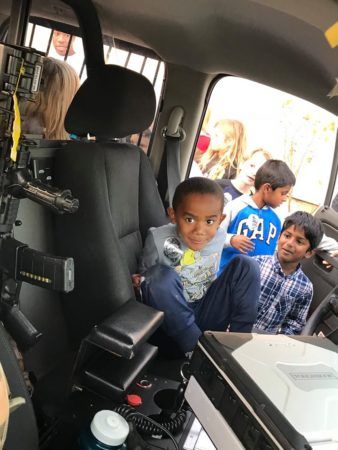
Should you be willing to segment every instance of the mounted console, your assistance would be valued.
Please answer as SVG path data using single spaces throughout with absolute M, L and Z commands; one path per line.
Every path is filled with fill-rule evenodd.
M 206 332 L 200 340 L 191 360 L 191 377 L 185 393 L 185 398 L 217 449 L 253 449 L 268 450 L 273 449 L 338 450 L 338 359 L 337 346 L 327 339 L 323 338 L 304 336 L 267 335 L 232 333 Z

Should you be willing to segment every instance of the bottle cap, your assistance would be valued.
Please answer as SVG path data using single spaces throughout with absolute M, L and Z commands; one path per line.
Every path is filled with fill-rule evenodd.
M 103 410 L 96 413 L 91 423 L 91 431 L 95 438 L 100 442 L 107 445 L 113 446 L 117 446 L 122 445 L 125 441 L 128 435 L 129 431 L 129 426 L 126 420 L 119 414 L 109 410 Z

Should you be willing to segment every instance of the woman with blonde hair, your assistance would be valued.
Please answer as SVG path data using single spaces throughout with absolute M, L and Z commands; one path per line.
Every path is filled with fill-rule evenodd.
M 64 119 L 71 102 L 80 85 L 80 80 L 75 70 L 68 63 L 49 57 L 45 57 L 43 64 L 43 70 L 41 87 L 35 102 L 27 102 L 24 109 L 23 132 L 26 134 L 42 134 L 45 139 L 57 139 L 61 140 L 70 138 L 64 127 Z
M 209 148 L 200 159 L 200 168 L 204 176 L 213 179 L 226 178 L 230 179 L 235 177 L 238 167 L 243 160 L 246 147 L 246 132 L 243 123 L 239 121 L 230 119 L 222 119 L 216 123 L 212 131 Z

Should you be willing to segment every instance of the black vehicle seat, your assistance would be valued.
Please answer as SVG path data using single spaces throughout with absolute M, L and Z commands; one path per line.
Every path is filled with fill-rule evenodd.
M 80 207 L 77 213 L 58 217 L 55 223 L 57 254 L 73 256 L 75 263 L 75 289 L 63 297 L 63 305 L 72 341 L 76 345 L 97 324 L 134 296 L 130 275 L 137 272 L 138 259 L 149 226 L 159 226 L 167 222 L 151 166 L 146 156 L 139 148 L 129 144 L 112 142 L 112 138 L 120 138 L 146 129 L 152 121 L 155 109 L 155 97 L 152 85 L 146 78 L 132 71 L 116 66 L 107 66 L 94 70 L 78 91 L 68 111 L 65 122 L 66 130 L 80 137 L 90 134 L 96 137 L 96 142 L 70 142 L 57 153 L 54 175 L 56 185 L 70 188 L 74 196 L 80 199 Z
M 77 213 L 53 217 L 54 253 L 61 256 L 73 257 L 75 265 L 75 289 L 71 292 L 60 295 L 62 313 L 66 326 L 69 349 L 50 372 L 40 378 L 34 392 L 34 403 L 47 417 L 52 417 L 62 409 L 75 372 L 71 376 L 75 355 L 80 357 L 83 346 L 92 341 L 92 334 L 99 341 L 104 334 L 105 342 L 114 346 L 120 339 L 119 349 L 135 362 L 131 374 L 140 369 L 136 362 L 142 359 L 140 346 L 159 324 L 162 314 L 136 302 L 130 274 L 136 272 L 139 254 L 149 226 L 160 226 L 167 221 L 163 206 L 158 193 L 155 179 L 148 158 L 138 147 L 111 139 L 139 132 L 148 127 L 152 120 L 155 107 L 154 89 L 148 80 L 135 72 L 116 66 L 104 66 L 92 72 L 80 88 L 69 109 L 65 123 L 66 129 L 79 137 L 79 141 L 67 141 L 55 152 L 53 168 L 53 185 L 63 188 L 69 188 L 81 204 Z M 111 318 L 117 327 L 113 337 L 100 332 L 100 324 Z M 117 358 L 104 373 L 115 373 L 123 358 Z M 96 143 L 80 139 L 88 134 L 96 136 Z M 149 348 L 149 353 L 143 358 L 144 362 L 155 354 L 153 348 Z M 139 316 L 141 306 L 146 309 L 142 322 Z M 127 307 L 127 315 L 120 320 L 120 311 Z M 131 350 L 136 341 L 140 344 L 135 351 Z M 92 389 L 97 392 L 104 382 Z M 152 316 L 148 321 L 148 310 L 152 310 Z M 109 359 L 115 350 L 110 348 Z M 138 359 L 132 357 L 138 350 Z M 141 330 L 139 324 L 145 324 Z
M 75 351 L 79 348 L 80 342 L 99 324 L 131 301 L 136 303 L 130 275 L 137 271 L 138 259 L 149 226 L 159 226 L 167 222 L 166 216 L 148 158 L 138 147 L 114 141 L 110 138 L 120 138 L 146 129 L 152 121 L 155 105 L 154 91 L 147 79 L 134 72 L 114 66 L 106 66 L 92 73 L 79 90 L 67 114 L 66 129 L 81 138 L 89 133 L 96 136 L 96 142 L 67 142 L 56 152 L 53 174 L 53 184 L 61 188 L 69 188 L 80 201 L 80 207 L 77 213 L 53 218 L 54 237 L 53 252 L 58 255 L 73 256 L 75 264 L 75 290 L 67 294 L 61 294 L 62 311 L 66 321 L 66 331 L 70 336 L 71 347 Z M 66 393 L 65 386 L 69 380 L 69 370 L 72 365 L 72 351 L 52 370 L 40 378 L 36 386 L 33 400 L 40 413 L 52 418 L 64 405 L 62 397 Z M 30 423 L 34 450 L 36 441 L 36 429 L 32 413 Z M 8 441 L 9 449 L 16 448 L 11 437 Z M 122 324 L 128 333 L 129 322 L 125 320 Z M 130 321 L 131 330 L 135 320 L 134 316 Z M 52 323 L 54 318 L 49 316 L 45 318 Z M 58 340 L 60 336 L 55 332 L 54 339 Z M 64 363 L 65 359 L 69 360 L 68 368 Z M 20 374 L 16 373 L 15 377 L 20 379 Z

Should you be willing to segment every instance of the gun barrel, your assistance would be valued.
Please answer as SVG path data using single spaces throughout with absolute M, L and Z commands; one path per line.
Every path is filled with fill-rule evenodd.
M 24 169 L 18 169 L 12 172 L 12 182 L 8 188 L 8 191 L 17 198 L 24 198 L 26 197 L 50 209 L 59 214 L 68 213 L 73 213 L 77 211 L 79 207 L 79 200 L 73 197 L 71 191 L 68 189 L 63 190 L 44 184 L 40 179 L 32 179 L 28 170 Z
M 78 199 L 72 197 L 70 190 L 66 190 L 60 191 L 43 184 L 40 180 L 33 180 L 28 182 L 27 182 L 25 186 L 22 186 L 22 190 L 24 193 L 25 197 L 29 198 L 34 201 L 50 208 L 56 212 L 61 214 L 65 212 L 72 213 L 78 211 L 79 203 Z

